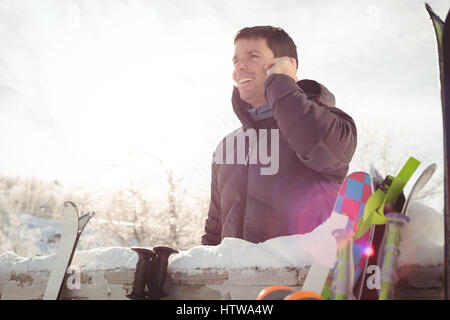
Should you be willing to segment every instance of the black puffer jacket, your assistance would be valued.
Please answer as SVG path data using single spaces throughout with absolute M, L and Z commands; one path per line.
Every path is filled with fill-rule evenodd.
M 335 103 L 334 96 L 323 86 L 313 80 L 302 80 L 296 83 L 292 78 L 283 74 L 272 74 L 265 80 L 265 96 L 274 117 L 253 123 L 247 110 L 249 105 L 240 98 L 238 90 L 234 88 L 232 99 L 233 109 L 244 126 L 226 137 L 218 146 L 213 157 L 210 206 L 205 226 L 205 233 L 202 238 L 202 245 L 218 245 L 224 237 L 234 237 L 257 243 L 274 237 L 306 233 L 313 230 L 330 216 L 340 186 L 347 174 L 349 164 L 356 148 L 357 138 L 356 128 L 352 118 L 342 111 L 334 107 Z M 239 164 L 233 154 L 237 152 L 237 143 L 231 148 L 227 148 L 225 141 L 231 139 L 238 139 L 251 129 L 279 129 L 279 168 L 275 175 L 261 175 L 261 168 L 270 167 L 259 162 L 255 163 Z M 246 160 L 250 159 L 257 146 L 246 143 Z M 222 151 L 224 156 L 234 158 L 234 165 L 222 160 Z M 268 150 L 272 150 L 270 130 L 267 136 Z M 258 134 L 258 144 L 262 137 Z

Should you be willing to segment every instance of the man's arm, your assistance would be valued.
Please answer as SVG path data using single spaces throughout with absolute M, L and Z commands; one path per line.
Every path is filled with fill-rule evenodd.
M 349 164 L 356 148 L 357 138 L 356 128 L 353 119 L 337 108 L 324 106 L 308 98 L 305 92 L 299 87 L 291 76 L 284 74 L 275 74 L 268 75 L 265 84 L 265 93 L 266 99 L 273 112 L 273 116 L 277 122 L 282 134 L 304 164 L 315 171 L 328 174 L 334 174 L 338 172 Z
M 221 215 L 218 203 L 219 203 L 219 196 L 217 178 L 217 165 L 213 161 L 212 168 L 211 191 L 210 204 L 207 218 L 205 224 L 205 233 L 202 237 L 201 242 L 202 245 L 216 245 L 220 244 L 221 240 Z

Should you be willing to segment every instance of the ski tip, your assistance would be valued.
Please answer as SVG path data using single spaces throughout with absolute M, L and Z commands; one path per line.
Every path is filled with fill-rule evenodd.
M 318 294 L 314 292 L 310 291 L 297 291 L 299 292 L 295 292 L 285 297 L 283 300 L 323 300 L 323 298 Z
M 437 168 L 437 164 L 435 163 L 433 163 L 427 167 L 424 171 L 429 172 L 431 172 L 435 173 L 434 172 Z
M 372 178 L 377 177 L 382 178 L 382 176 L 381 172 L 377 169 L 373 163 L 370 163 L 369 168 L 370 166 L 369 173 L 369 174 Z
M 432 8 L 428 3 L 424 3 L 425 8 L 428 13 L 430 17 L 430 18 L 434 19 L 432 18 L 436 19 L 443 24 L 443 22 L 441 18 L 436 14 Z
M 70 201 L 65 201 L 64 203 L 64 207 L 72 207 L 77 208 L 77 207 L 74 202 Z
M 131 251 L 132 250 L 138 253 L 153 253 L 153 254 L 155 253 L 153 249 L 149 248 L 139 247 L 131 247 Z
M 166 252 L 170 254 L 175 253 L 179 253 L 179 251 L 173 248 L 165 246 L 156 246 L 152 248 L 154 249 L 153 250 L 157 252 L 157 253 L 160 252 Z
M 295 292 L 294 289 L 291 288 L 287 286 L 279 285 L 274 285 L 268 287 L 261 290 L 256 299 L 259 300 L 282 300 L 287 296 Z
M 84 217 L 89 217 L 89 219 L 93 217 L 95 215 L 95 211 L 89 211 L 85 213 L 84 213 L 80 219 Z

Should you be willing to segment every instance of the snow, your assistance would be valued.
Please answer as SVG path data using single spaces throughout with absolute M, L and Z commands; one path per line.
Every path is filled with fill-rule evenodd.
M 324 233 L 326 226 L 324 223 L 311 233 L 303 235 L 297 235 L 274 238 L 258 244 L 254 244 L 241 239 L 231 238 L 225 238 L 219 246 L 198 246 L 171 256 L 169 261 L 171 269 L 185 269 L 224 268 L 228 269 L 239 268 L 248 268 L 257 267 L 262 269 L 271 268 L 294 267 L 303 267 L 312 264 L 312 258 L 320 238 Z
M 2 211 L 2 217 L 6 220 L 14 219 L 14 223 L 4 223 L 2 227 L 7 234 L 6 239 L 8 243 L 0 243 L 0 253 L 3 251 L 13 251 L 19 255 L 24 256 L 43 256 L 57 253 L 60 238 L 61 226 L 61 221 L 34 216 L 24 213 L 19 213 L 9 214 Z M 99 224 L 95 225 L 91 221 L 86 227 L 78 244 L 78 249 L 83 250 L 93 248 L 117 245 L 119 241 L 115 235 L 111 233 L 108 229 L 99 228 Z
M 2 225 L 0 225 L 0 252 L 10 250 L 15 252 L 20 255 L 27 256 L 47 255 L 56 252 L 58 246 L 61 227 L 61 222 L 56 220 L 45 219 L 22 213 L 8 213 L 2 210 Z
M 400 255 L 398 261 L 398 266 L 407 265 L 435 265 L 442 264 L 444 260 L 444 238 L 443 215 L 439 213 L 435 210 L 418 202 L 412 202 L 407 214 L 411 221 L 402 228 L 402 240 L 400 244 Z
M 227 238 L 218 246 L 200 246 L 169 256 L 170 269 L 236 268 L 258 267 L 262 268 L 281 267 L 299 267 L 310 265 L 313 253 L 319 239 L 323 232 L 325 225 L 322 225 L 310 234 L 275 238 L 259 244 L 254 244 L 241 239 Z M 129 248 L 119 247 L 109 247 L 89 250 L 78 250 L 75 255 L 72 264 L 77 266 L 84 270 L 111 270 L 121 268 L 134 269 L 137 261 L 137 254 Z M 20 272 L 29 271 L 46 271 L 50 270 L 56 255 L 24 258 L 10 251 L 0 255 L 0 270 Z
M 0 255 L 0 271 L 5 272 L 13 271 L 17 273 L 22 272 L 45 271 L 49 271 L 55 259 L 55 255 L 48 256 L 26 257 L 28 258 L 22 257 L 11 251 L 8 251 Z
M 198 270 L 208 268 L 224 268 L 228 269 L 245 268 L 260 268 L 303 267 L 311 264 L 313 255 L 326 227 L 327 221 L 312 232 L 304 235 L 297 235 L 275 238 L 258 244 L 254 244 L 241 239 L 231 238 L 225 238 L 219 246 L 197 246 L 170 256 L 169 265 L 170 270 Z M 417 202 L 412 202 L 408 214 L 411 220 L 402 230 L 401 253 L 398 262 L 399 266 L 412 264 L 421 265 L 433 265 L 442 264 L 444 251 L 443 216 L 431 208 Z M 78 266 L 83 270 L 110 270 L 119 268 L 134 269 L 137 261 L 137 254 L 129 248 L 119 247 L 104 247 L 95 249 L 77 251 L 72 264 Z M 55 258 L 54 254 L 44 256 L 22 257 L 11 251 L 0 254 L 0 271 L 6 272 L 12 270 L 16 272 L 35 271 L 49 271 Z M 49 236 L 53 235 L 47 224 L 39 220 L 30 219 L 31 222 L 26 230 L 33 231 L 30 236 L 35 233 Z M 43 227 L 43 231 L 39 233 L 39 227 Z
M 27 252 L 31 255 L 41 255 L 44 253 L 56 252 L 60 238 L 61 222 L 59 221 L 44 219 L 25 214 L 20 214 L 20 223 L 17 229 L 18 231 L 18 238 L 22 240 L 17 242 L 16 249 L 18 251 Z
M 83 270 L 111 270 L 120 268 L 133 269 L 135 268 L 137 260 L 137 256 L 135 252 L 128 248 L 120 247 L 108 247 L 89 250 L 81 250 L 77 251 L 71 264 L 79 267 Z M 10 251 L 0 254 L 0 270 L 6 272 L 12 271 L 17 272 L 29 272 L 50 271 L 55 259 L 56 255 L 54 254 L 48 256 L 28 257 L 22 257 Z
M 90 250 L 84 250 L 77 252 L 71 264 L 76 265 L 85 270 L 111 270 L 119 268 L 134 269 L 136 266 L 137 258 L 137 254 L 129 248 L 119 247 L 110 247 L 106 248 L 102 248 Z
M 325 230 L 327 221 L 309 234 L 275 238 L 258 244 L 253 244 L 240 239 L 225 238 L 219 246 L 198 246 L 171 256 L 170 269 L 217 268 L 236 268 L 257 267 L 262 268 L 295 267 L 303 267 L 311 264 L 314 251 L 317 247 L 320 238 Z M 412 202 L 408 211 L 410 222 L 403 227 L 402 234 L 402 241 L 400 247 L 399 266 L 406 265 L 437 265 L 443 263 L 444 244 L 443 221 L 443 216 L 433 209 L 418 202 Z

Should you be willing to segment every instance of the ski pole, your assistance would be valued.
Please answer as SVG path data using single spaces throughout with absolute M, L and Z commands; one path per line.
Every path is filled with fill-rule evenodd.
M 395 282 L 398 280 L 397 273 L 397 260 L 400 253 L 399 246 L 401 239 L 401 230 L 404 225 L 409 222 L 409 218 L 401 213 L 395 212 L 386 214 L 386 232 L 383 240 L 384 248 L 381 256 L 383 257 L 381 271 L 381 288 L 379 296 L 379 300 L 388 300 L 393 299 Z
M 135 271 L 134 275 L 134 279 L 132 291 L 130 294 L 126 295 L 126 297 L 132 300 L 146 300 L 146 295 L 145 291 L 147 271 L 149 267 L 150 262 L 156 258 L 156 254 L 153 250 L 144 248 L 132 248 L 138 255 L 138 260 Z
M 165 279 L 167 273 L 168 261 L 170 255 L 174 253 L 178 253 L 178 251 L 172 248 L 164 246 L 157 246 L 153 248 L 157 255 L 157 266 L 156 270 L 151 273 L 149 287 L 149 299 L 153 300 L 161 298 L 164 294 L 163 290 Z
M 353 290 L 354 274 L 353 249 L 353 238 L 355 234 L 352 230 L 341 229 L 337 229 L 332 232 L 337 242 L 338 254 L 335 270 L 333 276 L 333 281 L 331 291 L 331 299 L 336 300 L 354 300 Z

